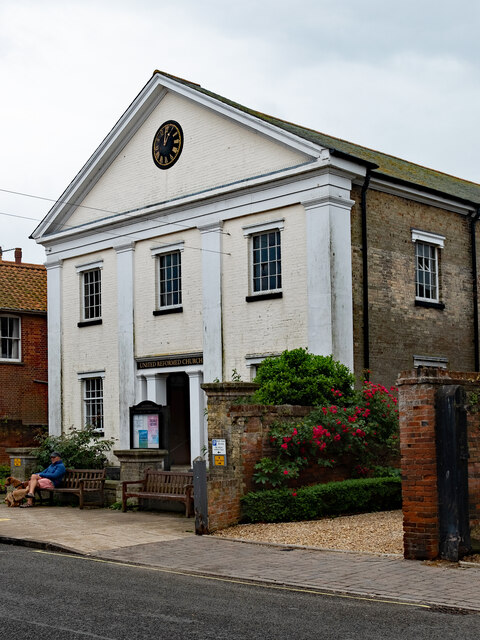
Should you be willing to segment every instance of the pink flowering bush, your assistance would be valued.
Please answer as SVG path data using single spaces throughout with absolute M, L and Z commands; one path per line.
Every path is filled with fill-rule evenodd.
M 385 466 L 398 452 L 398 412 L 395 386 L 388 389 L 382 385 L 366 381 L 361 390 L 357 392 L 345 402 L 341 391 L 334 389 L 330 390 L 337 403 L 315 409 L 309 416 L 299 423 L 280 423 L 273 426 L 270 433 L 271 441 L 277 451 L 277 455 L 271 458 L 263 458 L 256 466 L 255 482 L 278 486 L 293 478 L 297 478 L 303 468 L 312 464 L 331 467 L 348 462 L 353 477 L 373 475 L 372 470 L 377 466 Z

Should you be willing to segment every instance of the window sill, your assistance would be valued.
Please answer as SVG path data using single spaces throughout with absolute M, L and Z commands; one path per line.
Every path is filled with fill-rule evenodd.
M 102 319 L 94 319 L 90 320 L 87 320 L 78 322 L 77 325 L 79 327 L 84 327 L 89 326 L 98 325 L 102 324 Z
M 0 358 L 0 365 L 3 365 L 7 364 L 12 365 L 19 365 L 23 366 L 24 364 L 24 362 L 16 359 L 2 358 L 1 360 Z
M 264 300 L 283 298 L 283 294 L 280 290 L 279 292 L 274 292 L 254 295 L 246 296 L 246 302 L 252 302 Z
M 436 302 L 432 302 L 421 300 L 415 300 L 415 306 L 423 307 L 428 308 L 433 308 L 441 310 L 445 309 L 445 304 L 443 303 Z
M 181 307 L 175 307 L 162 309 L 154 310 L 152 315 L 157 316 L 170 314 L 177 313 L 182 313 L 183 311 L 183 307 L 179 306 Z

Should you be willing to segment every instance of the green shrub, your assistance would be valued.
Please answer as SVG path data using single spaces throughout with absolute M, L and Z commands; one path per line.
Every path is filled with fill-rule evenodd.
M 305 348 L 284 351 L 279 357 L 265 359 L 260 365 L 255 380 L 261 386 L 253 395 L 252 402 L 258 404 L 318 406 L 332 403 L 335 398 L 333 390 L 339 391 L 343 396 L 348 398 L 353 395 L 354 376 L 346 366 L 336 361 L 330 356 L 322 356 L 309 353 Z
M 106 453 L 111 449 L 115 442 L 113 439 L 107 440 L 102 439 L 95 430 L 94 427 L 87 426 L 83 429 L 79 430 L 72 428 L 68 433 L 57 436 L 42 436 L 38 437 L 39 445 L 34 451 L 37 457 L 38 463 L 38 470 L 44 469 L 51 463 L 50 458 L 51 452 L 55 451 L 59 452 L 66 467 L 75 468 L 91 469 L 96 468 L 103 468 L 107 461 Z
M 401 478 L 385 477 L 387 478 L 362 478 L 303 487 L 298 489 L 274 489 L 246 494 L 242 499 L 244 519 L 249 522 L 284 522 L 316 519 L 327 516 L 398 509 L 401 505 Z
M 0 482 L 2 482 L 8 477 L 11 475 L 11 470 L 10 465 L 9 465 L 4 464 L 0 465 Z

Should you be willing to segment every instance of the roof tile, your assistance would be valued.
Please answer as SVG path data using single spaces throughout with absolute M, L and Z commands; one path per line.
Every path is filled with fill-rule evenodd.
M 23 311 L 46 312 L 47 308 L 47 275 L 46 268 L 42 265 L 35 264 L 0 261 L 0 311 Z

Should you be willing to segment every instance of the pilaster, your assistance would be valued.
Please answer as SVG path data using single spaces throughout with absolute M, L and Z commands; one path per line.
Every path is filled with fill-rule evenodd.
M 205 403 L 205 395 L 201 387 L 203 380 L 203 373 L 200 371 L 188 372 L 189 380 L 190 414 L 190 437 L 191 459 L 193 466 L 193 460 L 199 456 L 203 456 L 208 439 L 208 435 L 206 431 L 206 421 L 204 413 Z
M 353 370 L 353 312 L 352 289 L 351 232 L 350 210 L 354 203 L 350 198 L 351 181 L 335 175 L 329 175 L 330 182 L 317 190 L 315 198 L 303 203 L 306 215 L 307 251 L 308 336 L 308 348 L 313 353 L 321 355 L 331 355 Z
M 48 344 L 48 393 L 49 415 L 49 435 L 60 435 L 62 431 L 62 305 L 62 260 L 56 260 L 46 264 L 47 274 Z
M 134 334 L 134 242 L 115 247 L 117 255 L 117 302 L 118 324 L 118 360 L 119 366 L 118 370 L 119 388 L 119 446 L 126 449 L 129 445 L 129 409 L 135 402 L 135 387 Z
M 204 375 L 205 382 L 210 382 L 216 379 L 222 380 L 223 374 L 222 351 L 222 309 L 221 286 L 221 253 L 222 249 L 221 232 L 222 227 L 221 223 L 215 223 L 207 226 L 199 227 L 202 239 L 202 280 L 203 302 L 202 314 L 203 320 L 203 341 Z

